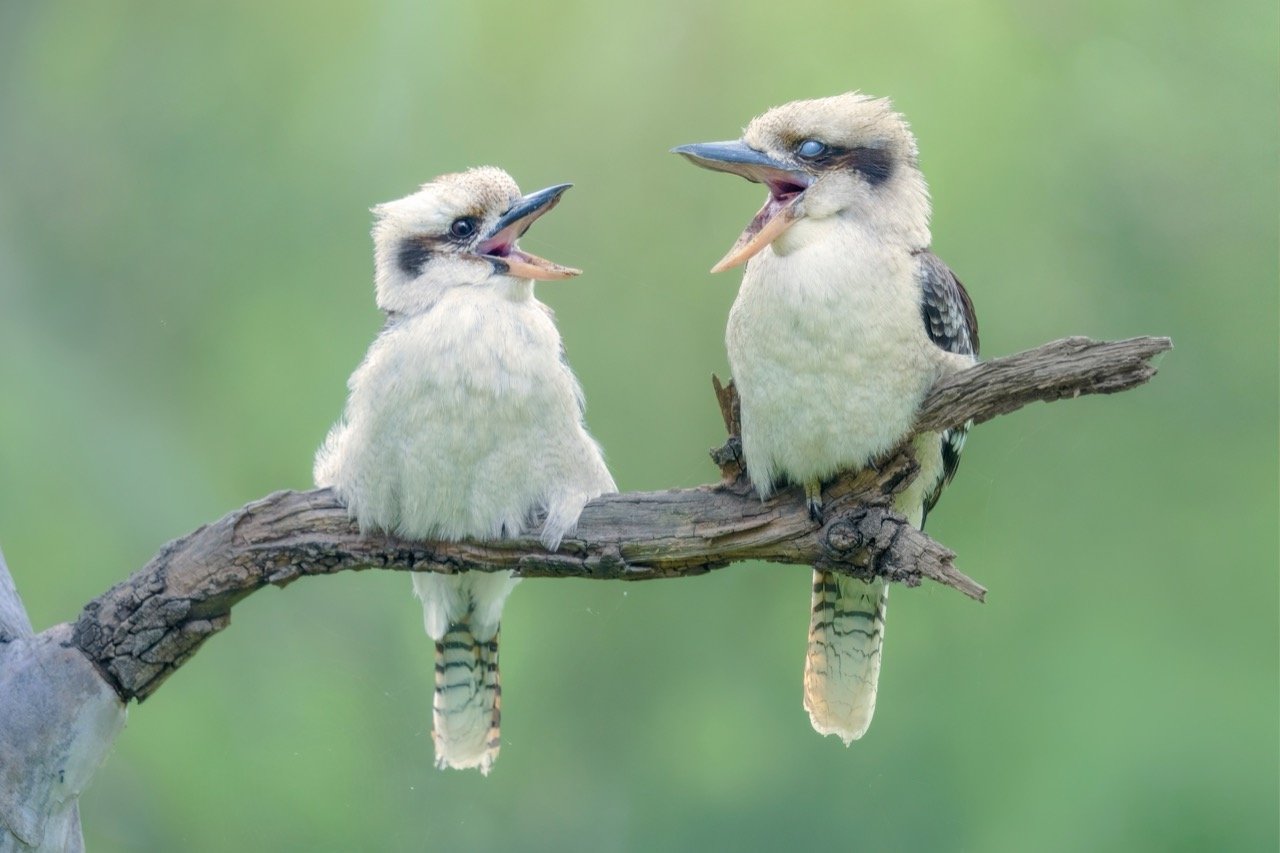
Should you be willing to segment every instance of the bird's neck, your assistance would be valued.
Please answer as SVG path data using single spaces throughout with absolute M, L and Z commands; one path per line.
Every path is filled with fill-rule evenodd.
M 496 280 L 491 289 L 496 295 L 507 300 L 517 302 L 527 301 L 533 298 L 534 281 L 530 279 L 524 279 L 504 276 Z
M 533 298 L 533 281 L 504 276 L 493 278 L 482 284 L 465 284 L 427 289 L 415 292 L 410 296 L 403 296 L 392 305 L 380 300 L 380 306 L 390 321 L 429 313 L 442 305 L 458 301 L 477 302 L 493 301 L 516 302 L 527 302 Z
M 918 186 L 903 183 L 895 188 L 891 195 L 859 199 L 826 217 L 803 217 L 772 243 L 773 254 L 784 258 L 812 247 L 839 244 L 870 247 L 874 252 L 909 253 L 928 248 L 931 244 L 929 197 L 921 181 Z
M 856 210 L 821 219 L 802 219 L 772 243 L 771 254 L 779 259 L 802 258 L 812 254 L 825 255 L 835 252 L 834 262 L 859 264 L 881 256 L 892 258 L 905 257 L 930 245 L 931 238 L 927 218 L 911 217 L 858 216 Z

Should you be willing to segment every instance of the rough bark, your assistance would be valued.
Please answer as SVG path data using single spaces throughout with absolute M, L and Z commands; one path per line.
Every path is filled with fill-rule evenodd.
M 146 566 L 87 605 L 76 622 L 35 635 L 0 556 L 0 850 L 77 850 L 82 847 L 75 799 L 105 756 L 124 721 L 125 702 L 148 697 L 213 634 L 228 626 L 233 605 L 266 585 L 284 586 L 300 577 L 366 568 L 440 572 L 514 570 L 523 576 L 636 580 L 690 576 L 746 560 L 812 565 L 861 577 L 879 576 L 914 586 L 927 577 L 982 601 L 986 590 L 953 567 L 954 555 L 891 511 L 892 499 L 915 476 L 915 462 L 903 448 L 864 472 L 845 474 L 824 488 L 825 524 L 810 522 L 802 495 L 792 489 L 760 502 L 745 479 L 737 433 L 737 395 L 714 381 L 730 440 L 711 454 L 722 471 L 722 483 L 691 489 L 604 496 L 586 505 L 575 533 L 553 554 L 540 547 L 536 528 L 524 537 L 495 542 L 411 542 L 384 535 L 361 535 L 330 491 L 277 492 L 165 546 Z M 920 410 L 918 432 L 987 420 L 1033 402 L 1125 390 L 1144 383 L 1156 373 L 1151 359 L 1172 347 L 1168 338 L 1138 338 L 1114 343 L 1072 338 L 970 368 L 938 382 Z
M 1037 401 L 1046 402 L 1092 394 L 1109 394 L 1131 389 L 1149 381 L 1157 372 L 1155 358 L 1173 347 L 1171 338 L 1142 336 L 1118 341 L 1096 341 L 1083 337 L 1064 338 L 1018 354 L 988 361 L 940 380 L 931 390 L 917 418 L 916 432 L 934 431 L 972 421 L 979 424 Z
M 210 636 L 228 625 L 231 606 L 264 585 L 283 586 L 301 577 L 367 567 L 437 572 L 514 570 L 522 576 L 638 580 L 695 575 L 745 560 L 826 565 L 863 576 L 878 574 L 913 585 L 928 577 L 980 599 L 985 590 L 952 568 L 953 554 L 888 510 L 889 497 L 915 469 L 909 457 L 898 456 L 878 473 L 842 479 L 827 490 L 827 523 L 820 528 L 809 521 L 802 499 L 792 491 L 763 502 L 744 484 L 605 496 L 587 505 L 575 531 L 554 554 L 544 551 L 535 534 L 496 542 L 411 542 L 380 534 L 362 536 L 331 491 L 280 492 L 246 506 L 170 544 L 143 569 L 88 605 L 75 625 L 74 641 L 126 700 L 147 697 Z
M 575 577 L 634 580 L 688 576 L 748 560 L 814 565 L 866 578 L 877 575 L 914 586 L 926 577 L 982 600 L 986 590 L 954 568 L 952 554 L 890 510 L 892 499 L 914 476 L 914 462 L 904 448 L 862 474 L 844 476 L 824 489 L 826 520 L 822 527 L 811 523 L 798 490 L 792 489 L 760 502 L 744 479 L 739 447 L 737 395 L 714 379 L 716 394 L 731 440 L 711 454 L 722 470 L 723 483 L 692 489 L 604 496 L 586 505 L 574 534 L 553 554 L 539 546 L 536 527 L 528 536 L 496 542 L 411 542 L 384 535 L 362 536 L 329 490 L 275 493 L 167 545 L 147 566 L 88 605 L 74 626 L 74 641 L 124 700 L 147 698 L 211 636 L 228 625 L 233 604 L 266 585 L 282 586 L 304 576 L 371 567 L 416 571 L 513 570 L 525 577 Z M 1074 337 L 979 365 L 941 381 L 923 405 L 918 429 L 933 430 L 991 418 L 1035 401 L 1122 390 L 1146 382 L 1155 373 L 1150 359 L 1170 346 L 1168 339 L 1144 338 L 1102 343 Z

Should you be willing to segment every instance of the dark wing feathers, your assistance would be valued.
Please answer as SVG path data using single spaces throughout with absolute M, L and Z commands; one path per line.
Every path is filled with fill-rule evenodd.
M 971 299 L 959 279 L 935 254 L 926 250 L 916 253 L 922 290 L 921 313 L 926 333 L 937 346 L 951 353 L 973 355 L 976 359 L 979 349 L 978 323 Z M 967 423 L 962 427 L 946 430 L 941 435 L 941 449 L 943 464 L 943 475 L 926 494 L 924 509 L 925 518 L 937 502 L 943 489 L 954 477 L 969 427 Z
M 979 350 L 978 325 L 972 302 L 967 292 L 957 277 L 937 256 L 926 250 L 917 253 L 918 271 L 922 287 L 921 311 L 926 331 L 935 344 L 948 352 L 977 355 Z

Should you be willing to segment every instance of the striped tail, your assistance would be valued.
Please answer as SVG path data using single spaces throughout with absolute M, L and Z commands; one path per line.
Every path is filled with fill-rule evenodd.
M 868 583 L 842 575 L 815 570 L 813 577 L 812 611 L 804 676 L 804 703 L 814 729 L 822 735 L 837 734 L 847 745 L 864 734 L 870 724 L 875 707 L 889 585 L 881 579 Z
M 435 645 L 435 689 L 433 705 L 433 736 L 437 768 L 479 768 L 482 774 L 487 775 L 498 755 L 500 744 L 501 693 L 498 663 L 498 633 L 486 641 L 479 641 L 466 623 L 453 623 Z

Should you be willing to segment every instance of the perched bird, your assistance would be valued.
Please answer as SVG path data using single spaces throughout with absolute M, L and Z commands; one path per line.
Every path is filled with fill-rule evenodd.
M 533 297 L 533 280 L 565 279 L 580 273 L 520 250 L 516 242 L 536 219 L 556 205 L 569 183 L 522 196 L 512 178 L 500 169 L 487 167 L 439 177 L 411 195 L 373 208 L 377 303 L 387 322 L 350 379 L 346 411 L 315 456 L 315 484 L 332 487 L 364 530 L 379 530 L 414 539 L 498 538 L 521 534 L 538 514 L 546 514 L 540 539 L 554 551 L 589 499 L 616 489 L 598 446 L 583 426 L 583 392 L 566 362 L 551 310 Z M 498 640 L 502 607 L 518 580 L 509 571 L 450 574 L 422 573 L 412 576 L 428 635 L 435 641 L 434 743 L 437 767 L 478 768 L 487 775 L 499 751 L 500 698 Z
M 766 202 L 713 272 L 748 264 L 726 328 L 728 356 L 740 398 L 743 452 L 749 476 L 763 497 L 785 482 L 803 485 L 814 520 L 821 521 L 821 483 L 842 470 L 861 469 L 895 448 L 910 434 L 917 408 L 936 378 L 976 362 L 979 336 L 972 303 L 957 277 L 930 250 L 930 200 L 909 126 L 887 100 L 853 93 L 785 104 L 754 118 L 739 141 L 686 145 L 673 150 L 701 167 L 735 174 L 768 187 Z M 888 585 L 815 570 L 803 702 L 818 733 L 839 735 L 846 744 L 864 735 L 875 711 Z M 920 468 L 918 477 L 898 498 L 897 508 L 918 528 L 956 470 L 967 427 L 916 436 L 913 449 Z

